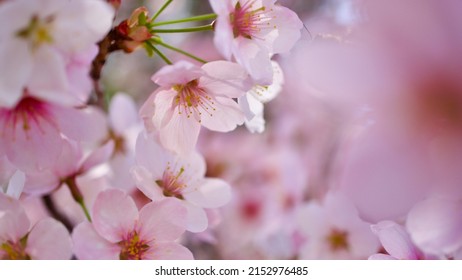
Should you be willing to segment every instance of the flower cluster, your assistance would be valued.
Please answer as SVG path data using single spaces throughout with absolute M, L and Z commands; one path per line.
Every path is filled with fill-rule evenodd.
M 310 1 L 229 0 L 189 1 L 157 0 L 131 1 L 115 0 L 0 0 L 0 259 L 109 259 L 113 260 L 206 259 L 462 259 L 462 218 L 461 165 L 462 114 L 461 51 L 462 4 L 451 0 Z
M 119 259 L 194 259 L 191 251 L 178 242 L 185 232 L 202 233 L 214 223 L 212 211 L 225 205 L 231 200 L 231 186 L 224 180 L 207 175 L 206 160 L 196 149 L 201 127 L 220 132 L 229 132 L 246 123 L 252 132 L 264 130 L 263 103 L 272 99 L 281 91 L 282 71 L 276 62 L 271 60 L 274 54 L 288 52 L 299 38 L 302 24 L 294 12 L 270 3 L 247 1 L 224 1 L 235 10 L 226 11 L 216 6 L 217 1 L 210 2 L 216 13 L 175 20 L 160 21 L 172 0 L 167 1 L 151 15 L 148 7 L 133 7 L 122 1 L 84 0 L 41 0 L 37 1 L 17 0 L 0 2 L 0 123 L 0 259 Z M 121 93 L 113 94 L 101 79 L 114 52 L 133 53 L 143 47 L 149 56 L 159 57 L 166 63 L 151 78 L 158 87 L 144 102 L 138 114 L 134 100 L 128 95 Z M 209 62 L 164 41 L 164 33 L 207 31 L 214 31 L 218 49 L 236 39 L 249 45 L 236 46 L 234 56 L 224 53 L 224 59 L 214 59 Z M 187 22 L 216 20 L 204 26 L 170 29 L 161 27 Z M 179 59 L 174 63 L 159 48 L 167 48 L 196 62 Z M 231 30 L 240 30 L 225 43 L 218 39 Z M 258 62 L 247 50 L 250 45 L 257 52 Z M 117 20 L 131 7 L 133 12 L 123 20 Z M 254 72 L 259 64 L 264 65 L 260 73 Z M 292 18 L 288 24 L 284 18 Z

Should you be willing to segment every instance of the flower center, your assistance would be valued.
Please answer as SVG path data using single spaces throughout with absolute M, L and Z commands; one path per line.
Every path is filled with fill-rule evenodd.
M 24 238 L 19 241 L 20 242 L 14 243 L 10 242 L 12 241 L 7 241 L 7 242 L 0 245 L 0 251 L 3 251 L 7 254 L 3 256 L 3 259 L 12 260 L 30 260 L 30 258 L 25 251 L 26 243 L 26 239 Z
M 144 256 L 149 249 L 149 245 L 144 240 L 140 240 L 140 238 L 137 232 L 133 231 L 128 234 L 119 244 L 121 247 L 121 251 L 119 257 L 122 260 L 140 260 L 144 258 Z
M 343 230 L 336 229 L 332 229 L 330 233 L 326 238 L 331 250 L 334 251 L 348 250 L 349 246 L 348 241 L 348 232 L 347 232 Z
M 248 0 L 247 2 L 246 0 L 242 6 L 239 0 L 235 6 L 234 12 L 230 13 L 230 20 L 233 28 L 233 32 L 234 38 L 241 36 L 248 39 L 256 38 L 256 36 L 260 33 L 262 29 L 266 29 L 272 26 L 270 22 L 271 18 L 266 13 L 266 7 L 264 6 L 258 8 L 254 8 L 254 0 Z
M 172 171 L 170 166 L 169 164 L 163 174 L 163 176 L 161 180 L 156 180 L 156 184 L 163 189 L 163 194 L 167 197 L 175 197 L 179 199 L 184 199 L 182 195 L 182 191 L 186 186 L 186 185 L 180 178 L 184 172 L 185 170 L 182 166 L 176 175 Z
M 33 16 L 28 25 L 24 28 L 20 30 L 15 34 L 19 37 L 29 40 L 32 49 L 36 49 L 43 44 L 48 43 L 52 43 L 53 39 L 50 32 L 52 22 L 54 18 L 50 16 L 42 20 L 37 17 L 38 16 Z
M 0 119 L 4 120 L 3 132 L 7 129 L 12 129 L 14 133 L 17 133 L 16 129 L 18 124 L 26 133 L 31 129 L 32 121 L 40 128 L 40 122 L 44 120 L 54 125 L 52 120 L 52 116 L 50 116 L 44 103 L 34 98 L 30 97 L 25 97 L 17 104 L 15 108 L 11 109 L 0 109 Z M 0 132 L 0 136 L 3 134 Z
M 179 114 L 186 114 L 187 118 L 190 118 L 192 114 L 196 120 L 200 123 L 202 113 L 206 113 L 212 116 L 212 112 L 215 111 L 214 104 L 215 104 L 205 90 L 198 86 L 199 83 L 197 79 L 191 81 L 186 84 L 178 84 L 172 87 L 177 93 L 175 99 L 175 103 L 179 108 Z

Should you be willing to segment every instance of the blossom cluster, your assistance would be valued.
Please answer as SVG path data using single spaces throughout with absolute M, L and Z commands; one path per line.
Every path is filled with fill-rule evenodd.
M 462 207 L 460 147 L 462 132 L 461 36 L 462 4 L 449 0 L 388 0 L 366 1 L 355 0 L 301 1 L 284 0 L 134 1 L 108 0 L 0 0 L 0 259 L 309 259 L 462 259 Z

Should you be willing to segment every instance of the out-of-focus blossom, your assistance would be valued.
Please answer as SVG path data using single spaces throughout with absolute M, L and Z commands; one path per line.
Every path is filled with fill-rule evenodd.
M 64 141 L 62 135 L 74 140 L 81 141 L 95 141 L 102 138 L 105 132 L 105 119 L 101 112 L 95 108 L 90 107 L 83 109 L 68 108 L 42 101 L 33 97 L 24 97 L 13 109 L 0 108 L 0 153 L 4 153 L 10 162 L 19 169 L 25 171 L 40 171 L 51 167 L 55 162 L 61 153 Z
M 72 243 L 69 234 L 64 226 L 60 223 L 50 218 L 43 219 L 33 226 L 29 232 L 30 222 L 22 207 L 18 201 L 10 197 L 0 193 L 0 259 L 40 259 L 44 260 L 57 259 L 70 259 L 72 252 Z
M 132 171 L 138 187 L 147 197 L 154 201 L 161 201 L 167 197 L 173 197 L 179 200 L 183 206 L 187 209 L 187 230 L 194 232 L 199 232 L 204 231 L 207 227 L 208 223 L 206 214 L 203 208 L 216 208 L 225 205 L 230 199 L 230 186 L 224 181 L 220 179 L 205 177 L 206 166 L 203 158 L 197 151 L 184 156 L 179 156 L 171 152 L 167 151 L 143 133 L 141 133 L 138 138 L 136 148 L 136 157 L 137 165 Z
M 135 165 L 135 151 L 136 139 L 139 133 L 142 129 L 142 125 L 139 119 L 135 103 L 131 97 L 125 94 L 117 93 L 111 100 L 109 107 L 109 134 L 108 138 L 114 142 L 114 152 L 108 163 L 109 163 L 110 169 L 109 179 L 112 186 L 123 189 L 127 191 L 133 190 L 135 187 L 132 177 L 130 173 L 130 168 Z
M 406 230 L 403 226 L 391 221 L 383 221 L 379 223 L 371 226 L 372 231 L 377 235 L 382 245 L 388 254 L 375 254 L 369 257 L 369 260 L 391 259 L 398 260 L 417 260 L 425 258 L 423 254 L 413 243 L 409 235 Z
M 437 197 L 432 197 L 416 204 L 411 210 L 408 215 L 406 223 L 406 227 L 413 241 L 423 252 L 444 258 L 453 257 L 462 247 L 462 218 L 460 214 L 462 210 L 462 205 L 461 201 L 453 198 Z
M 161 144 L 168 149 L 183 154 L 190 153 L 194 149 L 202 125 L 211 130 L 223 132 L 231 131 L 244 122 L 244 115 L 238 105 L 233 99 L 243 96 L 250 87 L 247 73 L 239 65 L 224 61 L 214 61 L 199 67 L 185 61 L 181 61 L 173 65 L 165 66 L 151 78 L 161 87 L 147 101 L 155 104 L 145 104 L 140 113 L 144 120 L 151 118 L 153 123 L 159 134 Z
M 41 172 L 29 173 L 27 174 L 26 183 L 24 190 L 25 193 L 37 195 L 49 193 L 60 186 L 64 183 L 75 183 L 75 178 L 84 174 L 94 167 L 107 161 L 111 155 L 114 148 L 114 143 L 111 141 L 107 143 L 103 146 L 95 150 L 90 154 L 84 158 L 82 147 L 76 142 L 65 140 L 60 156 L 54 164 L 52 168 Z
M 263 104 L 268 102 L 275 98 L 282 90 L 282 86 L 284 82 L 284 76 L 282 70 L 277 62 L 272 61 L 273 73 L 273 82 L 268 86 L 262 85 L 258 85 L 254 86 L 251 90 L 247 92 L 245 96 L 239 98 L 238 101 L 246 116 L 245 124 L 249 131 L 254 133 L 255 132 L 261 133 L 265 130 L 264 108 Z
M 239 64 L 243 65 L 257 83 L 263 85 L 267 85 L 271 84 L 272 78 L 272 69 L 270 59 L 273 54 L 284 53 L 290 50 L 300 37 L 300 30 L 303 25 L 296 13 L 287 8 L 275 4 L 276 0 L 231 0 L 221 1 L 211 0 L 210 3 L 214 11 L 218 16 L 215 27 L 215 34 L 214 41 L 217 48 L 228 61 L 233 56 Z
M 18 0 L 20 1 L 8 1 L 0 6 L 0 73 L 0 106 L 11 107 L 16 106 L 23 96 L 26 89 L 36 97 L 63 105 L 81 105 L 81 100 L 73 94 L 75 90 L 73 86 L 79 86 L 77 82 L 71 81 L 72 77 L 66 75 L 66 70 L 69 64 L 68 58 L 87 52 L 110 30 L 114 13 L 113 8 L 105 2 L 92 0 L 76 1 L 42 0 L 36 1 Z
M 360 219 L 354 205 L 341 194 L 329 192 L 325 198 L 322 204 L 313 201 L 308 203 L 300 209 L 298 221 L 301 228 L 301 234 L 305 236 L 306 241 L 300 251 L 300 258 L 305 259 L 365 259 L 378 251 L 379 246 L 379 242 L 370 229 L 370 225 Z
M 74 243 L 74 251 L 78 259 L 122 259 L 129 260 L 152 259 L 192 259 L 193 257 L 189 250 L 174 241 L 185 232 L 186 210 L 175 199 L 168 199 L 158 202 L 153 202 L 146 205 L 139 211 L 132 199 L 120 190 L 112 189 L 100 193 L 96 200 L 92 213 L 93 223 L 83 222 L 75 228 L 72 235 Z

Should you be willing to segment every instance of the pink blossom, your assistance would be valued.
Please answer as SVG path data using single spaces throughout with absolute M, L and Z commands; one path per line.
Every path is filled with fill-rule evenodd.
M 146 205 L 139 211 L 131 197 L 119 190 L 112 189 L 101 192 L 96 199 L 92 213 L 93 223 L 83 222 L 75 228 L 72 235 L 74 243 L 74 251 L 78 259 L 126 259 L 130 260 L 143 259 L 193 259 L 191 252 L 174 241 L 183 235 L 186 215 L 185 209 L 173 199 L 168 199 L 158 202 L 153 202 Z
M 383 221 L 379 223 L 371 226 L 372 231 L 378 236 L 382 245 L 388 254 L 375 254 L 369 257 L 369 260 L 390 259 L 413 260 L 423 259 L 424 257 L 423 253 L 414 245 L 409 235 L 406 230 L 403 226 L 391 221 Z
M 128 191 L 136 189 L 130 172 L 130 168 L 135 165 L 135 151 L 136 139 L 139 133 L 142 129 L 142 124 L 140 118 L 139 120 L 137 109 L 134 101 L 128 94 L 118 93 L 111 99 L 109 106 L 109 132 L 108 139 L 112 139 L 115 143 L 114 152 L 108 163 L 110 167 L 109 181 L 113 187 L 120 188 Z
M 95 150 L 90 154 L 84 158 L 82 148 L 77 142 L 73 142 L 68 140 L 64 140 L 63 147 L 58 159 L 50 169 L 40 172 L 31 172 L 27 174 L 26 185 L 23 192 L 36 195 L 48 193 L 59 187 L 62 183 L 69 183 L 69 181 L 74 181 L 77 177 L 82 175 L 89 171 L 90 169 L 107 161 L 112 154 L 114 143 L 111 141 L 107 143 L 103 146 Z
M 64 226 L 60 223 L 50 218 L 46 218 L 41 220 L 30 229 L 30 222 L 24 210 L 18 201 L 1 193 L 0 194 L 0 259 L 70 259 L 72 252 L 72 244 L 69 234 Z
M 298 222 L 301 228 L 301 233 L 305 236 L 307 241 L 300 250 L 300 257 L 303 259 L 364 259 L 377 251 L 379 247 L 379 242 L 370 229 L 369 225 L 358 217 L 358 213 L 353 204 L 340 193 L 335 193 L 329 192 L 325 198 L 322 204 L 313 201 L 306 204 L 299 212 Z
M 451 257 L 462 249 L 462 218 L 460 214 L 462 210 L 462 205 L 461 201 L 453 197 L 449 198 L 445 197 L 432 197 L 416 204 L 411 210 L 408 215 L 406 223 L 406 227 L 413 241 L 423 252 L 444 258 Z
M 284 78 L 282 70 L 277 62 L 271 60 L 273 72 L 273 82 L 269 86 L 263 85 L 255 85 L 251 90 L 247 92 L 245 96 L 239 98 L 238 102 L 241 107 L 246 115 L 245 125 L 250 132 L 255 133 L 253 132 L 262 133 L 265 129 L 264 108 L 264 104 L 272 100 L 281 92 L 283 83 L 284 83 Z
M 74 140 L 83 141 L 94 141 L 101 138 L 104 134 L 105 126 L 105 120 L 101 112 L 94 108 L 90 107 L 83 109 L 68 108 L 42 101 L 33 97 L 24 97 L 13 109 L 0 108 L 0 151 L 4 153 L 12 164 L 21 170 L 26 171 L 38 171 L 46 169 L 52 166 L 60 155 L 64 140 L 62 135 Z
M 32 2 L 25 0 L 9 1 L 0 6 L 0 73 L 0 106 L 13 107 L 22 99 L 25 88 L 29 90 L 35 97 L 67 106 L 72 105 L 81 105 L 81 96 L 73 96 L 81 86 L 77 81 L 73 81 L 75 72 L 69 72 L 70 76 L 66 75 L 69 64 L 68 59 L 88 52 L 110 29 L 114 13 L 113 8 L 103 1 L 86 0 L 82 1 L 39 0 Z M 88 67 L 89 61 L 84 62 Z M 88 73 L 85 78 L 89 80 Z
M 207 228 L 208 222 L 206 214 L 203 208 L 216 208 L 225 205 L 230 199 L 230 187 L 225 181 L 214 178 L 204 178 L 206 168 L 204 159 L 199 153 L 193 152 L 185 156 L 179 156 L 166 150 L 142 133 L 138 137 L 136 149 L 136 156 L 137 166 L 133 168 L 132 172 L 138 188 L 149 198 L 154 201 L 161 201 L 167 197 L 173 197 L 179 200 L 183 206 L 187 209 L 187 230 L 194 232 L 199 232 L 203 231 Z
M 244 122 L 244 116 L 237 103 L 231 98 L 237 98 L 245 94 L 245 91 L 249 89 L 247 74 L 239 65 L 224 61 L 218 61 L 207 63 L 200 68 L 188 62 L 182 61 L 173 65 L 165 66 L 151 78 L 161 87 L 146 102 L 154 102 L 154 105 L 148 103 L 144 105 L 140 113 L 143 119 L 152 118 L 152 123 L 159 133 L 161 144 L 168 149 L 183 154 L 191 152 L 195 146 L 202 125 L 211 130 L 223 132 L 231 131 Z M 152 110 L 155 111 L 152 117 Z
M 270 61 L 271 55 L 275 54 L 288 52 L 300 38 L 300 30 L 303 24 L 295 13 L 287 8 L 275 4 L 276 0 L 229 0 L 221 1 L 211 0 L 210 3 L 214 11 L 218 16 L 215 27 L 215 34 L 214 41 L 217 48 L 228 61 L 233 56 L 239 64 L 243 65 L 253 78 L 258 84 L 267 85 L 271 84 L 272 78 L 272 69 Z

